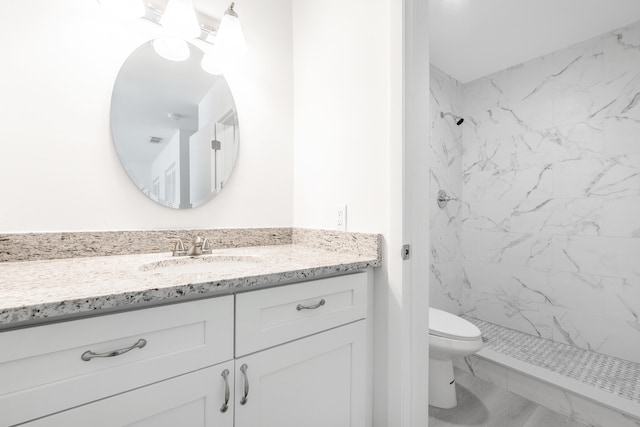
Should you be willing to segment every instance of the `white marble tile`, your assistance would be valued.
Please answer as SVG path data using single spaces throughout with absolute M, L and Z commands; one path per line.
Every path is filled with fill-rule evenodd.
M 640 363 L 640 323 L 614 320 L 579 311 L 561 309 L 557 308 L 554 311 L 553 322 L 554 320 L 553 341 L 561 342 L 581 348 Z
M 463 313 L 474 317 L 512 329 L 543 338 L 551 339 L 553 335 L 551 310 L 544 308 L 544 303 L 521 300 L 512 296 L 478 292 L 474 290 L 463 287 L 462 293 Z
M 603 317 L 605 313 L 605 300 L 613 290 L 609 290 L 609 281 L 617 279 L 594 275 L 589 275 L 555 270 L 550 272 L 549 277 L 551 291 L 548 293 L 556 308 L 567 310 L 572 310 L 579 311 L 589 316 L 589 314 Z
M 601 230 L 603 221 L 603 209 L 604 201 L 599 199 L 589 198 L 582 198 L 578 199 L 553 199 L 539 209 L 548 213 L 548 219 L 540 225 L 539 232 L 548 234 L 589 235 L 599 235 Z M 514 228 L 517 229 L 521 227 L 520 222 L 529 218 L 526 209 L 520 216 L 515 218 L 514 223 Z
M 640 195 L 640 152 L 626 155 L 596 159 L 585 159 L 564 161 L 554 164 L 553 183 L 553 197 L 558 198 L 603 197 L 609 199 Z
M 461 280 L 462 267 L 460 262 L 432 264 L 430 266 L 429 306 L 443 310 L 457 315 L 462 313 L 461 292 L 462 285 Z
M 465 201 L 492 200 L 516 200 L 548 198 L 552 197 L 552 176 L 553 168 L 551 164 L 538 166 L 522 169 L 500 169 L 494 164 L 488 164 L 484 168 L 480 166 L 465 170 L 463 178 L 463 195 Z
M 572 89 L 555 95 L 553 99 L 554 121 L 555 126 L 569 125 L 575 123 L 587 121 L 593 119 L 598 119 L 605 115 L 604 111 L 609 108 L 616 97 L 608 92 L 604 93 L 602 88 L 596 86 L 594 87 L 581 87 Z
M 539 99 L 535 102 L 527 101 L 521 102 L 512 106 L 499 105 L 493 108 L 465 113 L 465 114 L 473 126 L 465 126 L 465 132 L 470 131 L 482 139 L 498 139 L 548 128 L 552 127 L 554 123 L 554 99 L 550 97 L 543 99 Z
M 601 40 L 589 40 L 553 53 L 525 64 L 525 67 L 529 66 L 540 70 L 545 69 L 546 75 L 542 78 L 538 78 L 536 85 L 523 99 L 532 99 L 564 92 L 573 88 L 587 86 L 602 81 L 604 74 L 603 45 Z
M 640 196 L 634 197 L 626 197 L 607 201 L 604 205 L 603 210 L 602 234 L 608 236 L 614 236 L 640 238 Z
M 558 161 L 573 159 L 598 158 L 604 153 L 604 126 L 602 121 L 598 120 L 585 121 L 587 122 L 574 123 L 558 127 L 555 131 L 554 135 L 558 143 L 562 148 L 561 153 L 553 160 Z
M 604 144 L 604 150 L 609 155 L 621 155 L 640 152 L 640 120 L 623 117 L 613 117 L 603 120 Z
M 523 233 L 599 235 L 603 226 L 604 201 L 600 199 L 590 198 L 580 199 L 531 199 L 520 201 L 510 201 L 490 202 L 482 201 L 465 203 L 462 212 L 462 225 L 464 229 L 483 231 L 498 231 Z
M 602 280 L 605 288 L 604 301 L 604 311 L 603 316 L 609 319 L 627 322 L 636 323 L 640 322 L 640 279 L 622 279 L 606 277 Z M 640 328 L 640 325 L 635 327 Z
M 640 70 L 636 70 L 620 77 L 611 82 L 603 83 L 596 93 L 601 99 L 611 99 L 610 103 L 602 111 L 599 115 L 603 117 L 612 117 L 617 116 L 636 120 L 640 120 Z
M 491 263 L 501 263 L 522 266 L 527 266 L 544 270 L 550 269 L 552 264 L 551 236 L 539 233 L 512 233 L 477 231 L 464 229 L 462 234 L 463 252 L 465 259 Z
M 553 236 L 552 240 L 553 262 L 553 270 L 575 272 L 615 277 L 635 279 L 640 278 L 640 265 L 638 261 L 640 257 L 640 238 L 597 237 L 585 236 Z
M 527 267 L 493 263 L 487 263 L 465 260 L 464 265 L 465 276 L 468 283 L 468 287 L 476 291 L 497 296 L 508 296 L 528 301 L 551 304 L 552 289 L 549 280 L 549 273 L 547 272 Z
M 602 157 L 603 147 L 603 136 L 602 123 L 595 121 L 586 123 L 579 123 L 559 128 L 548 129 L 541 131 L 524 133 L 499 139 L 485 139 L 467 135 L 463 136 L 464 153 L 462 162 L 465 174 L 478 170 L 487 170 L 499 172 L 532 168 L 538 166 L 543 166 L 564 160 L 594 158 Z

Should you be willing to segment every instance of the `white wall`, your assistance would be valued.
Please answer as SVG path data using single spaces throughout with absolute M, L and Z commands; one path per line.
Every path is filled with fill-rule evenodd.
M 24 232 L 219 227 L 291 226 L 292 221 L 292 115 L 291 0 L 245 0 L 237 6 L 250 50 L 228 79 L 239 110 L 241 141 L 236 170 L 222 193 L 203 207 L 187 211 L 169 209 L 152 202 L 137 189 L 121 166 L 111 140 L 109 113 L 111 93 L 117 72 L 129 53 L 158 33 L 160 27 L 142 20 L 124 22 L 106 14 L 96 0 L 29 1 L 4 3 L 0 11 L 0 38 L 2 45 L 2 78 L 0 82 L 0 178 L 3 183 L 0 187 L 0 232 Z
M 348 231 L 380 232 L 387 226 L 388 176 L 387 155 L 389 136 L 389 102 L 388 17 L 386 0 L 342 2 L 338 1 L 295 0 L 293 4 L 294 46 L 294 226 L 334 229 L 336 206 L 342 202 L 348 205 Z

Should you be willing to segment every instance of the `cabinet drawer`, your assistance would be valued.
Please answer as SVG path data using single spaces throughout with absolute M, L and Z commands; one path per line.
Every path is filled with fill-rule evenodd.
M 3 421 L 10 425 L 45 415 L 228 360 L 233 359 L 233 296 L 216 298 L 59 323 L 0 333 L 0 412 Z M 130 348 L 141 340 L 147 341 L 144 346 L 109 357 L 93 357 L 93 353 L 102 354 Z
M 236 295 L 236 357 L 244 355 L 357 320 L 365 318 L 367 309 L 367 292 L 368 273 L 359 273 L 247 293 Z

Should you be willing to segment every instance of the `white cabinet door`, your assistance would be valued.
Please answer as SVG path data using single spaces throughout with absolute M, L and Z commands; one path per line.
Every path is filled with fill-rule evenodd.
M 30 427 L 73 427 L 77 426 L 110 427 L 233 427 L 234 365 L 232 360 L 221 364 L 170 379 L 66 411 L 30 422 L 23 425 Z M 228 381 L 229 391 L 228 408 L 223 412 L 222 407 L 226 399 L 227 384 L 222 373 L 228 371 Z
M 236 390 L 235 427 L 365 427 L 366 378 L 365 337 L 366 331 L 365 320 L 347 325 L 237 359 L 235 364 Z M 242 401 L 246 394 L 246 402 Z

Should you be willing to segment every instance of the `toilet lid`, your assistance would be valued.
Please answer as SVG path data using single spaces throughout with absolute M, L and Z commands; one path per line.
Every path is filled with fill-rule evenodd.
M 481 331 L 474 325 L 468 321 L 462 318 L 442 310 L 429 307 L 429 334 L 441 337 L 460 340 L 473 340 L 478 339 L 481 335 Z

